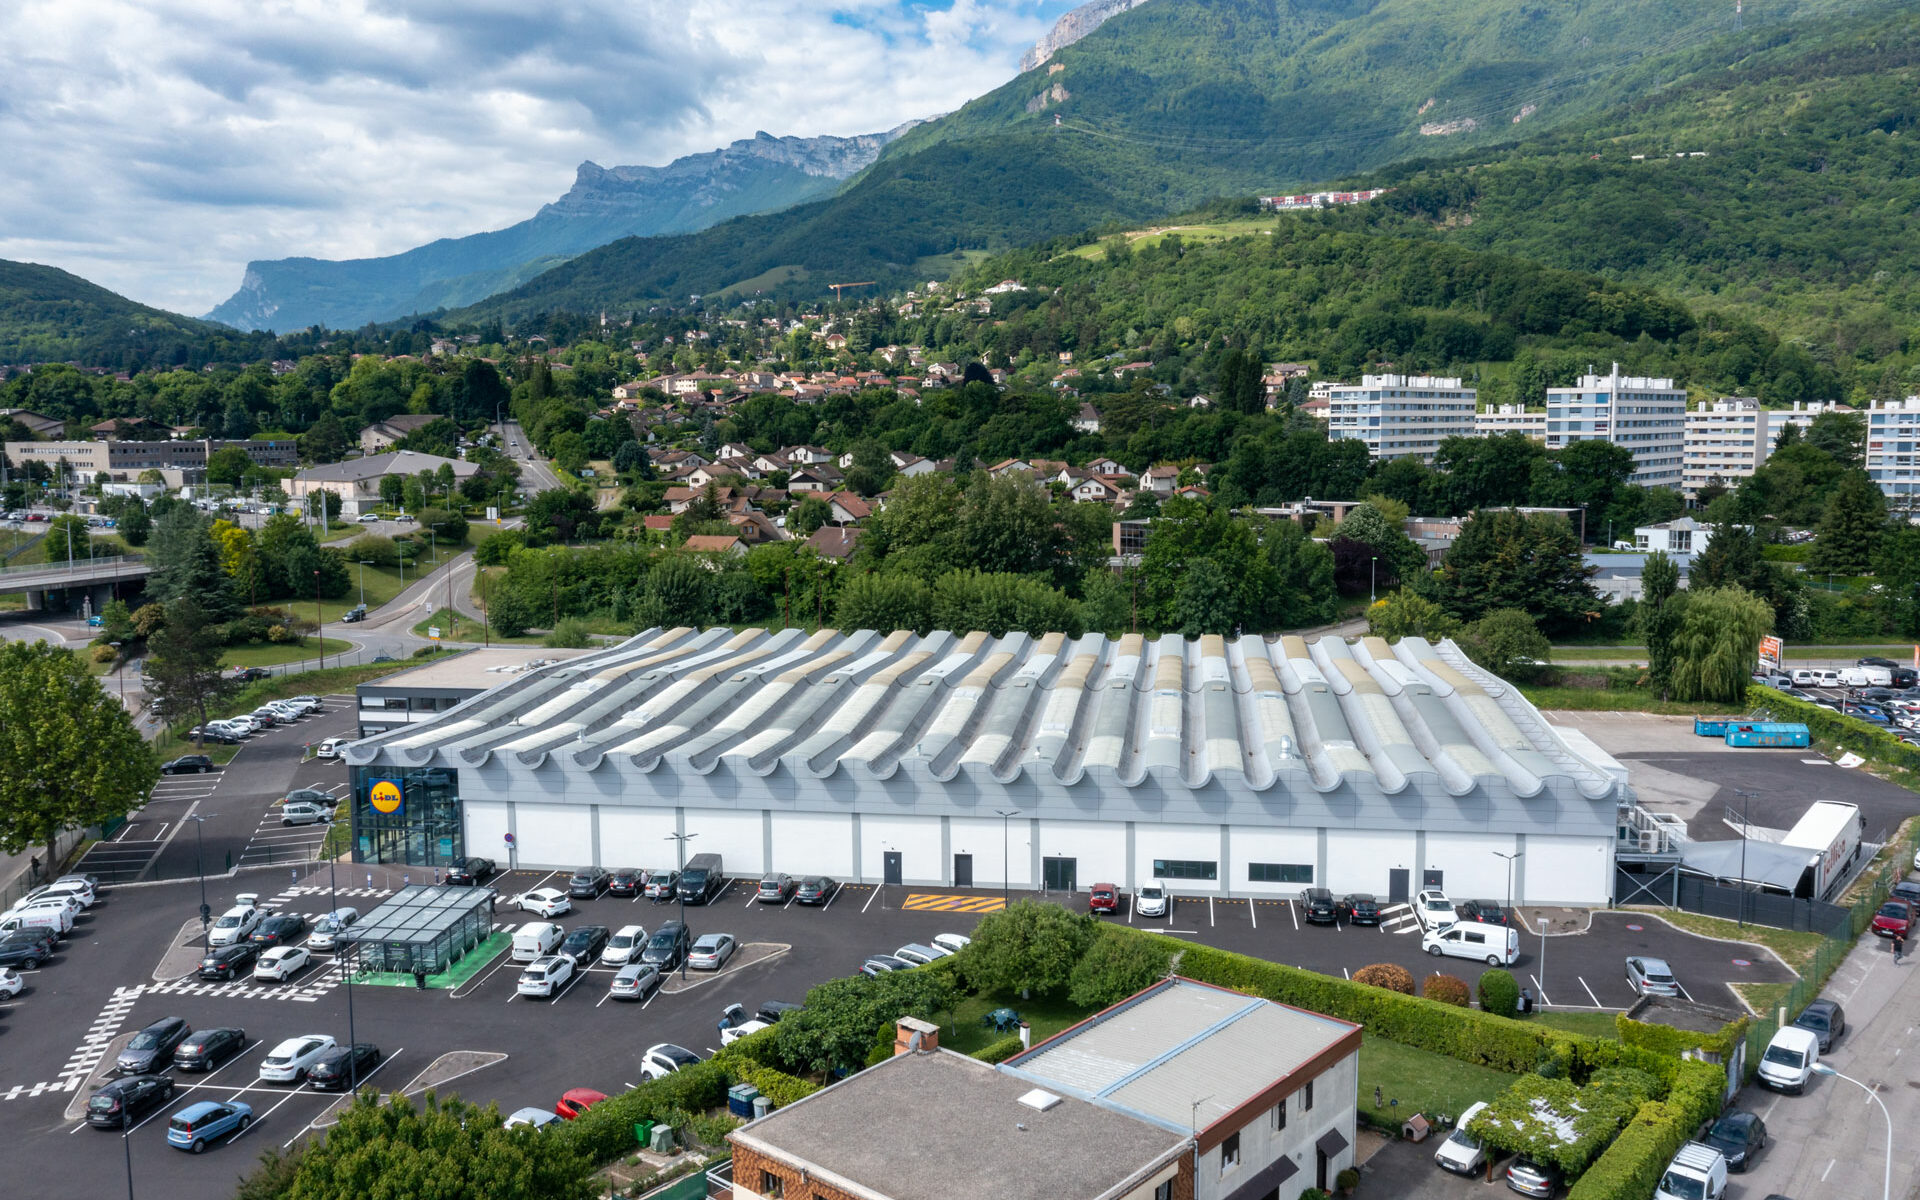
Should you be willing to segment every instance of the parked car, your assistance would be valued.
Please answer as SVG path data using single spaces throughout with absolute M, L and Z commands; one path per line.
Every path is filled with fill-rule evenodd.
M 1775 1090 L 1797 1094 L 1803 1091 L 1820 1057 L 1819 1038 L 1813 1031 L 1796 1026 L 1788 1026 L 1776 1031 L 1763 1054 L 1757 1070 L 1758 1078 L 1763 1085 Z
M 1380 908 L 1376 897 L 1369 893 L 1350 893 L 1340 899 L 1337 906 L 1340 916 L 1352 924 L 1361 924 L 1378 925 L 1381 919 Z
M 7 968 L 0 968 L 0 999 L 12 999 L 18 996 L 24 989 L 24 979 L 18 972 Z
M 34 970 L 53 956 L 54 942 L 49 930 L 23 929 L 0 938 L 0 966 L 13 967 L 25 970 Z
M 208 934 L 209 946 L 229 945 L 248 940 L 264 918 L 265 914 L 250 902 L 241 902 L 230 908 L 215 921 Z
M 481 857 L 467 857 L 459 860 L 450 867 L 444 880 L 449 885 L 473 886 L 490 877 L 497 871 L 493 860 Z
M 348 744 L 357 739 L 344 736 L 326 738 L 316 745 L 315 754 L 317 758 L 327 759 L 336 758 L 341 747 Z
M 195 1031 L 180 1042 L 173 1052 L 172 1061 L 175 1068 L 185 1072 L 203 1072 L 213 1070 L 247 1048 L 247 1036 L 243 1029 L 231 1027 L 217 1027 Z
M 307 1072 L 307 1084 L 317 1091 L 344 1091 L 354 1086 L 356 1081 L 364 1081 L 377 1067 L 382 1055 L 378 1047 L 370 1043 L 356 1043 L 351 1047 L 336 1045 L 315 1058 Z
M 636 868 L 618 868 L 609 873 L 608 895 L 627 897 L 638 897 L 645 888 L 645 872 Z
M 216 769 L 209 756 L 200 754 L 191 754 L 181 756 L 163 763 L 161 767 L 161 775 L 171 775 L 187 773 L 206 773 Z
M 310 952 L 302 946 L 280 945 L 267 950 L 254 967 L 253 975 L 255 979 L 285 982 L 305 969 L 311 962 Z
M 1134 901 L 1135 914 L 1142 917 L 1162 917 L 1168 914 L 1170 901 L 1166 890 L 1162 885 L 1144 885 L 1136 890 Z
M 550 888 L 531 890 L 516 897 L 514 903 L 519 910 L 534 913 L 547 919 L 573 911 L 569 894 Z
M 1889 899 L 1881 905 L 1872 920 L 1872 930 L 1876 935 L 1890 938 L 1897 934 L 1909 940 L 1914 938 L 1917 911 L 1916 906 L 1904 900 Z
M 1097 915 L 1112 914 L 1119 912 L 1119 891 L 1115 884 L 1109 883 L 1096 883 L 1089 889 L 1089 913 Z
M 597 866 L 588 866 L 577 869 L 569 878 L 567 892 L 570 897 L 578 899 L 595 899 L 608 889 L 610 878 L 609 871 Z
M 1511 927 L 1463 921 L 1431 929 L 1422 936 L 1422 950 L 1433 956 L 1452 956 L 1483 961 L 1490 967 L 1511 966 L 1518 957 L 1518 932 Z
M 663 972 L 670 972 L 680 966 L 690 950 L 693 941 L 686 926 L 676 921 L 669 921 L 660 926 L 649 940 L 639 958 L 642 962 L 656 967 Z
M 1679 996 L 1679 988 L 1670 966 L 1664 959 L 1647 956 L 1632 956 L 1625 959 L 1625 977 L 1636 995 Z
M 263 1060 L 258 1071 L 258 1079 L 263 1082 L 298 1083 L 323 1053 L 336 1045 L 335 1039 L 329 1035 L 309 1034 L 286 1039 L 275 1046 Z
M 175 1083 L 170 1077 L 153 1074 L 142 1074 L 115 1079 L 106 1083 L 90 1096 L 86 1108 L 87 1123 L 97 1128 L 128 1129 L 147 1112 L 170 1101 L 175 1093 Z
M 616 974 L 610 985 L 609 993 L 612 998 L 618 1000 L 645 1000 L 656 991 L 665 979 L 659 968 L 649 963 L 634 962 L 622 967 Z
M 643 1078 L 649 1080 L 661 1078 L 682 1068 L 696 1064 L 701 1061 L 696 1053 L 681 1046 L 670 1043 L 661 1043 L 651 1047 L 643 1054 L 640 1067 Z
M 254 964 L 260 949 L 249 941 L 210 949 L 200 962 L 197 972 L 199 978 L 212 981 L 229 981 L 237 978 Z
M 692 946 L 687 955 L 687 963 L 690 968 L 701 970 L 717 970 L 723 967 L 738 947 L 733 935 L 722 933 L 710 933 L 701 936 Z
M 1832 1000 L 1816 999 L 1808 1004 L 1793 1024 L 1815 1034 L 1820 1052 L 1825 1054 L 1846 1031 L 1845 1015 L 1842 1006 Z
M 1509 1188 L 1524 1195 L 1542 1198 L 1551 1197 L 1559 1184 L 1561 1176 L 1558 1168 L 1549 1164 L 1540 1163 L 1522 1154 L 1507 1167 L 1506 1181 Z
M 623 965 L 637 958 L 644 949 L 648 936 L 647 930 L 641 925 L 631 924 L 622 927 L 609 938 L 600 960 L 603 965 L 612 966 Z
M 1727 1113 L 1714 1122 L 1702 1141 L 1717 1150 L 1723 1155 L 1730 1170 L 1736 1173 L 1745 1172 L 1769 1142 L 1764 1122 L 1758 1115 L 1742 1110 L 1735 1110 Z
M 1655 1188 L 1654 1200 L 1726 1200 L 1729 1164 L 1719 1149 L 1701 1142 L 1687 1142 L 1678 1148 Z
M 358 921 L 360 915 L 357 909 L 349 906 L 333 910 L 316 921 L 307 943 L 308 948 L 316 950 L 332 950 L 337 948 L 341 935 Z
M 946 950 L 950 953 L 957 955 L 971 943 L 971 939 L 965 935 L 954 933 L 942 933 L 935 936 L 932 940 L 933 945 Z
M 252 1123 L 252 1108 L 240 1101 L 199 1101 L 177 1112 L 169 1121 L 167 1136 L 168 1145 L 197 1154 L 202 1153 L 210 1141 L 243 1132 Z
M 755 897 L 759 903 L 785 903 L 795 895 L 796 885 L 790 876 L 784 873 L 772 873 L 760 879 Z
M 506 1119 L 503 1126 L 505 1129 L 530 1128 L 537 1132 L 560 1122 L 560 1116 L 548 1109 L 533 1107 L 525 1107 L 517 1110 Z
M 1467 1133 L 1467 1125 L 1489 1106 L 1485 1101 L 1475 1103 L 1462 1113 L 1453 1130 L 1435 1149 L 1434 1157 L 1437 1165 L 1450 1172 L 1470 1177 L 1480 1177 L 1486 1164 L 1486 1155 L 1480 1141 Z
M 1456 911 L 1460 920 L 1478 922 L 1484 924 L 1506 925 L 1511 923 L 1511 917 L 1507 909 L 1498 902 L 1487 900 L 1469 900 L 1458 907 Z
M 1338 907 L 1330 890 L 1323 887 L 1308 887 L 1303 892 L 1301 898 L 1302 914 L 1309 923 L 1336 924 L 1339 916 Z
M 888 972 L 910 970 L 916 965 L 889 954 L 878 954 L 867 957 L 860 969 L 862 973 L 872 977 Z
M 154 1022 L 138 1032 L 116 1058 L 115 1072 L 122 1075 L 150 1074 L 162 1069 L 170 1061 L 175 1050 L 194 1031 L 184 1018 L 166 1017 Z
M 892 956 L 915 966 L 927 965 L 937 959 L 950 956 L 950 952 L 935 947 L 917 943 L 910 943 L 895 950 Z
M 557 924 L 549 922 L 529 922 L 512 932 L 510 960 L 529 963 L 556 952 L 565 935 L 565 930 Z
M 542 956 L 526 966 L 520 974 L 517 984 L 517 994 L 524 996 L 551 997 L 576 974 L 576 965 L 573 959 L 561 954 Z
M 1903 880 L 1893 885 L 1891 898 L 1905 901 L 1916 904 L 1920 904 L 1920 882 L 1909 880 Z
M 608 1098 L 607 1094 L 589 1088 L 575 1088 L 565 1091 L 555 1107 L 555 1113 L 563 1119 L 572 1120 L 592 1106 Z
M 823 876 L 814 876 L 801 879 L 797 882 L 794 897 L 796 903 L 807 905 L 823 905 L 829 902 L 839 886 L 833 879 Z
M 1417 921 L 1428 930 L 1455 923 L 1459 918 L 1456 908 L 1444 892 L 1437 890 L 1422 890 L 1417 894 L 1413 904 L 1414 913 Z
M 718 1024 L 720 1039 L 723 1046 L 731 1045 L 734 1041 L 770 1027 L 771 1023 L 757 1018 L 748 1018 L 742 1005 L 737 1003 L 728 1005 L 724 1010 Z
M 283 805 L 281 813 L 283 826 L 293 826 L 332 822 L 336 809 L 306 802 L 295 802 Z
M 578 969 L 586 969 L 609 945 L 611 936 L 609 928 L 603 925 L 587 925 L 578 927 L 571 931 L 562 942 L 557 952 L 571 959 Z
M 298 940 L 306 931 L 306 919 L 296 914 L 277 914 L 264 918 L 249 938 L 256 946 L 265 949 L 289 945 Z
M 662 901 L 672 900 L 677 893 L 678 872 L 672 870 L 648 871 L 644 894 L 649 900 Z

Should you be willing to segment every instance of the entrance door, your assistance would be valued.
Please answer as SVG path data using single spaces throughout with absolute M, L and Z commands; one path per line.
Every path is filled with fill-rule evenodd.
M 1043 883 L 1046 890 L 1053 891 L 1074 892 L 1077 884 L 1077 859 L 1064 857 L 1043 857 Z
M 971 854 L 956 853 L 953 857 L 953 869 L 952 874 L 953 886 L 960 887 L 973 887 L 973 858 Z
M 1316 1149 L 1316 1187 L 1323 1192 L 1326 1191 L 1328 1179 L 1328 1158 L 1325 1153 Z
M 1409 883 L 1410 873 L 1408 869 L 1389 869 L 1389 895 L 1388 899 L 1390 903 L 1404 903 L 1410 900 L 1411 896 Z
M 885 851 L 884 855 L 883 872 L 883 882 L 887 885 L 901 885 L 903 878 L 902 853 L 897 851 Z
M 1422 887 L 1429 890 L 1443 890 L 1443 871 L 1438 869 L 1424 869 Z

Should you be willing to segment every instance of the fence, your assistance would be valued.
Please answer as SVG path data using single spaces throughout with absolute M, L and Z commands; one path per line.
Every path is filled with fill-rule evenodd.
M 13 878 L 0 882 L 0 908 L 9 908 L 33 888 L 56 877 L 55 869 L 86 836 L 85 830 L 68 830 L 59 835 L 55 842 L 55 853 L 51 862 L 43 861 L 36 877 L 27 863 L 22 863 Z M 33 847 L 30 857 L 37 857 L 45 853 L 45 846 Z
M 1842 960 L 1857 947 L 1860 935 L 1868 928 L 1876 911 L 1890 893 L 1894 884 L 1904 879 L 1920 836 L 1920 825 L 1905 838 L 1890 843 L 1891 857 L 1873 878 L 1870 888 L 1851 906 L 1837 910 L 1843 915 L 1831 926 L 1812 958 L 1783 998 L 1750 1024 L 1747 1036 L 1747 1072 L 1749 1080 L 1755 1072 L 1769 1042 L 1781 1026 L 1782 1011 L 1790 1024 L 1818 994 Z
M 1685 874 L 1670 866 L 1660 873 L 1634 873 L 1617 866 L 1614 894 L 1621 905 L 1655 903 L 1689 912 L 1802 932 L 1825 932 L 1847 918 L 1848 908 L 1823 902 L 1718 884 L 1699 876 Z

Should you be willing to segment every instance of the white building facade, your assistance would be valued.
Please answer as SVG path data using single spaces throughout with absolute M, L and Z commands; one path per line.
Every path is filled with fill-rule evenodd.
M 1528 410 L 1522 405 L 1502 404 L 1477 413 L 1474 420 L 1475 432 L 1481 436 L 1498 436 L 1510 433 L 1520 433 L 1536 441 L 1545 441 L 1547 433 L 1547 414 L 1544 409 Z
M 1632 452 L 1635 469 L 1630 481 L 1641 486 L 1682 487 L 1687 396 L 1684 389 L 1676 388 L 1671 378 L 1622 376 L 1616 363 L 1608 376 L 1588 374 L 1575 387 L 1547 389 L 1548 405 L 1547 449 L 1556 451 L 1579 441 L 1594 440 L 1610 441 Z
M 1477 401 L 1476 389 L 1462 387 L 1458 377 L 1389 375 L 1364 375 L 1360 385 L 1336 385 L 1329 389 L 1329 437 L 1333 440 L 1352 439 L 1366 442 L 1372 460 L 1414 457 L 1430 465 L 1440 442 L 1450 436 L 1474 436 Z
M 1908 512 L 1920 506 L 1920 430 L 1920 395 L 1906 397 L 1903 401 L 1875 401 L 1866 415 L 1868 423 L 1865 462 L 1867 473 L 1888 498 L 1891 507 Z
M 1850 406 L 1833 401 L 1794 402 L 1790 409 L 1776 409 L 1768 411 L 1769 429 L 1769 450 L 1777 445 L 1781 432 L 1789 425 L 1797 427 L 1803 435 L 1810 428 L 1814 418 L 1824 413 L 1850 414 L 1857 411 Z
M 1685 416 L 1682 492 L 1689 501 L 1716 479 L 1730 487 L 1753 474 L 1765 462 L 1772 445 L 1772 423 L 1756 398 L 1730 397 L 1703 403 Z

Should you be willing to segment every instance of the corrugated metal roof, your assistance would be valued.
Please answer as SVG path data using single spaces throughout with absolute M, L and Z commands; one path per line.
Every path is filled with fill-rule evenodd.
M 567 773 L 656 771 L 860 782 L 907 778 L 1044 792 L 1090 784 L 1155 796 L 1222 783 L 1236 790 L 1442 796 L 1611 798 L 1617 781 L 1564 743 L 1516 690 L 1474 666 L 1450 643 L 1277 639 L 1085 637 L 820 631 L 650 629 L 611 649 L 519 676 L 428 723 L 356 743 L 346 753 L 357 764 L 556 767 Z

